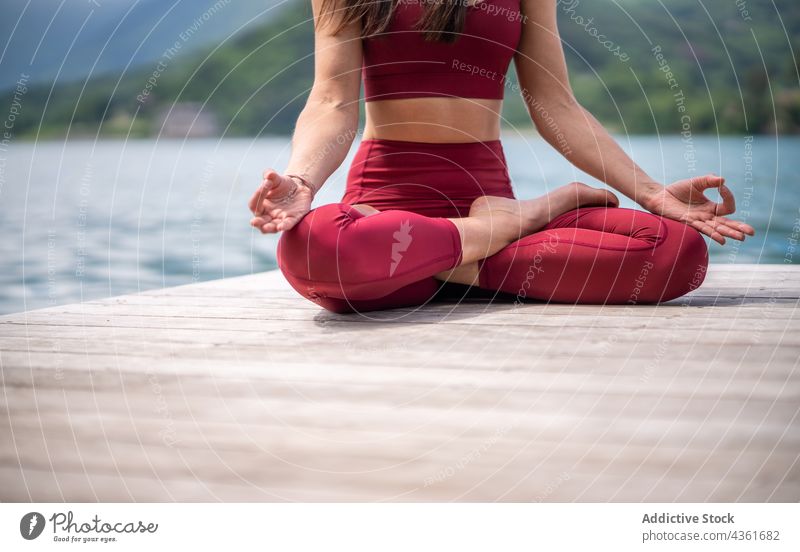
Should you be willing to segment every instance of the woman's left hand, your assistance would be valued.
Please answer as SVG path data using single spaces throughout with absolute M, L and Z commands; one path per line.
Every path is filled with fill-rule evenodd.
M 725 244 L 725 237 L 743 241 L 746 235 L 754 235 L 755 231 L 753 227 L 745 223 L 729 219 L 725 217 L 735 212 L 735 200 L 731 191 L 724 183 L 724 178 L 709 173 L 709 175 L 680 180 L 662 188 L 642 202 L 643 207 L 655 214 L 683 222 L 721 244 Z M 703 194 L 709 188 L 717 188 L 722 199 L 721 203 L 713 202 Z

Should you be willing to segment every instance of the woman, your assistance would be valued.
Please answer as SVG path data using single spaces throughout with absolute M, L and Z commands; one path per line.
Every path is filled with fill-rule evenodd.
M 558 31 L 555 0 L 364 0 L 313 0 L 315 27 L 315 80 L 306 105 L 298 118 L 289 165 L 284 174 L 269 169 L 250 202 L 252 225 L 265 233 L 283 232 L 278 245 L 278 264 L 292 286 L 304 296 L 335 313 L 420 305 L 432 299 L 447 281 L 539 300 L 575 303 L 652 303 L 676 298 L 699 286 L 705 275 L 708 251 L 699 231 L 723 245 L 726 238 L 741 240 L 755 232 L 751 226 L 724 218 L 735 211 L 734 198 L 721 177 L 709 175 L 662 186 L 636 165 L 572 95 Z M 515 200 L 499 138 L 502 97 L 508 85 L 505 76 L 512 57 L 530 116 L 542 136 L 578 167 L 637 202 L 650 213 L 619 208 L 615 194 L 574 182 L 536 200 Z M 366 120 L 363 138 L 349 171 L 346 192 L 340 203 L 310 209 L 313 196 L 344 159 L 357 132 L 362 74 L 365 88 Z M 708 188 L 718 188 L 723 202 L 713 203 L 702 194 Z

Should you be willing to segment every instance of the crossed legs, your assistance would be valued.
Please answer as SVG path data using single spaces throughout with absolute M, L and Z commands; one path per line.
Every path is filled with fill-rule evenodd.
M 452 281 L 535 299 L 573 303 L 658 302 L 678 297 L 701 284 L 707 262 L 706 244 L 698 232 L 682 224 L 643 212 L 613 207 L 616 198 L 610 193 L 574 183 L 536 200 L 520 201 L 486 196 L 475 201 L 468 217 L 451 219 L 428 217 L 407 211 L 395 210 L 379 211 L 363 205 L 331 204 L 314 209 L 293 229 L 283 234 L 278 245 L 278 264 L 293 287 L 305 297 L 334 312 L 366 311 L 424 304 L 435 296 L 443 281 Z M 612 207 L 585 207 L 598 204 Z

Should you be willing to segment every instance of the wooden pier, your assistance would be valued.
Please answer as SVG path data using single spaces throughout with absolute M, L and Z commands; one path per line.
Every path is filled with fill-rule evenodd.
M 358 315 L 334 315 L 297 296 L 276 271 L 0 317 L 0 501 L 799 501 L 800 490 L 800 266 L 712 265 L 705 284 L 687 297 L 657 306 L 578 306 L 468 301 Z

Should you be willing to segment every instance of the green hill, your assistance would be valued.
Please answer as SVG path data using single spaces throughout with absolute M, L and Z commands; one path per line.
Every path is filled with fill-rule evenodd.
M 795 0 L 775 0 L 776 12 L 770 0 L 671 0 L 667 10 L 662 3 L 636 0 L 573 0 L 559 3 L 559 26 L 565 45 L 574 89 L 580 101 L 612 130 L 635 133 L 680 132 L 688 118 L 692 133 L 741 133 L 800 132 L 800 88 L 796 64 L 800 31 L 800 7 Z M 158 134 L 163 113 L 176 103 L 198 102 L 219 121 L 219 132 L 228 135 L 280 134 L 290 132 L 311 84 L 313 39 L 309 1 L 294 0 L 268 24 L 204 52 L 171 60 L 166 52 L 161 65 L 122 76 L 108 76 L 75 83 L 32 87 L 16 98 L 21 107 L 14 123 L 15 135 L 30 138 L 70 135 L 145 136 Z M 521 99 L 509 92 L 504 112 L 512 125 L 530 127 Z M 1 98 L 7 107 L 14 101 L 13 91 Z M 747 5 L 747 15 L 738 8 Z
M 566 9 L 575 1 L 560 4 L 560 27 L 565 44 L 574 88 L 579 99 L 603 122 L 620 130 L 626 127 L 629 132 L 679 132 L 685 115 L 689 115 L 693 131 L 713 133 L 763 133 L 800 131 L 800 79 L 796 65 L 800 41 L 800 5 L 794 0 L 696 0 L 672 0 L 665 2 L 621 0 L 618 7 L 606 1 L 583 2 L 575 11 L 594 18 L 593 25 L 631 57 L 627 62 L 620 61 L 574 20 L 574 14 Z M 678 111 L 681 94 L 685 111 Z M 673 73 L 673 81 L 668 81 L 667 68 Z

